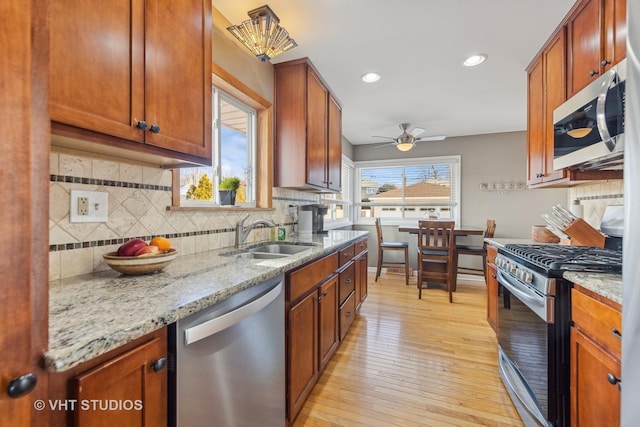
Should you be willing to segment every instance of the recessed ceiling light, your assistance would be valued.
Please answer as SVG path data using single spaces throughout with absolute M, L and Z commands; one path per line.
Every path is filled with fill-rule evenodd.
M 369 83 L 373 83 L 379 81 L 381 77 L 380 74 L 374 72 L 370 72 L 361 76 L 361 80 L 364 82 Z
M 463 65 L 470 67 L 475 66 L 476 66 L 482 63 L 487 59 L 487 55 L 485 54 L 477 54 L 469 57 L 464 61 Z

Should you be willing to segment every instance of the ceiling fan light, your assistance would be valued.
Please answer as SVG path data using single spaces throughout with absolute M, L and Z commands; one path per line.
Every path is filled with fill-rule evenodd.
M 476 54 L 467 58 L 462 64 L 468 67 L 471 67 L 479 65 L 484 62 L 487 58 L 487 54 Z
M 397 149 L 404 152 L 408 151 L 412 149 L 414 144 L 413 144 L 409 142 L 401 142 L 396 145 Z
M 369 72 L 361 76 L 361 80 L 366 83 L 374 83 L 380 80 L 381 76 L 380 74 L 373 72 Z

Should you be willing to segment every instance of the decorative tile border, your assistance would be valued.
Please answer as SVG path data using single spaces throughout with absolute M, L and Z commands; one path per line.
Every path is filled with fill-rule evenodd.
M 592 200 L 598 200 L 613 199 L 624 198 L 624 194 L 602 194 L 604 195 L 586 196 L 580 197 L 576 197 L 576 199 L 581 201 Z
M 51 174 L 50 177 L 50 182 L 59 182 L 72 183 L 107 186 L 116 187 L 151 190 L 166 191 L 171 191 L 173 187 L 158 185 L 137 183 L 102 179 L 60 175 Z
M 53 245 L 49 245 L 49 251 L 53 252 L 103 246 L 121 244 L 133 238 L 139 238 L 148 241 L 155 237 L 164 237 L 168 239 L 206 235 L 218 234 L 234 232 L 236 228 L 222 228 L 224 229 L 194 231 L 181 233 L 174 233 L 162 235 L 160 234 L 156 235 L 136 236 L 121 238 L 109 239 L 72 243 Z M 290 223 L 276 224 L 276 226 L 294 226 L 293 222 Z M 255 229 L 268 228 L 272 228 L 264 225 L 259 225 L 255 227 Z

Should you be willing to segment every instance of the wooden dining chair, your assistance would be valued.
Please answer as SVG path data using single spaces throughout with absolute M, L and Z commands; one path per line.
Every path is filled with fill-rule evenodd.
M 486 269 L 487 243 L 483 241 L 483 246 L 461 245 L 456 245 L 456 258 L 455 262 L 457 273 L 484 276 L 486 284 Z M 482 268 L 478 268 L 460 267 L 458 263 L 459 255 L 465 255 L 482 256 Z M 482 238 L 492 238 L 495 232 L 496 226 L 495 220 L 489 219 L 486 222 L 486 227 Z
M 433 281 L 445 282 L 449 296 L 449 303 L 453 302 L 452 297 L 453 286 L 456 272 L 454 268 L 455 259 L 454 254 L 454 247 L 455 243 L 454 236 L 454 221 L 439 221 L 419 220 L 418 225 L 418 281 L 419 297 L 421 300 L 423 284 L 424 281 Z
M 375 222 L 378 241 L 378 258 L 376 275 L 374 281 L 377 281 L 383 267 L 386 268 L 393 268 L 401 266 L 404 266 L 406 285 L 409 285 L 409 267 L 408 244 L 407 242 L 394 242 L 384 241 L 382 231 L 380 218 L 375 217 Z M 401 251 L 404 255 L 403 261 L 384 261 L 383 256 L 385 251 Z

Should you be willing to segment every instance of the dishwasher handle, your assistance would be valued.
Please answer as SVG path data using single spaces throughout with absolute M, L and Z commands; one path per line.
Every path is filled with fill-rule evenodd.
M 283 285 L 281 281 L 268 292 L 259 298 L 232 311 L 221 316 L 189 328 L 184 330 L 184 335 L 185 345 L 189 345 L 226 329 L 230 327 L 264 308 L 274 301 L 282 291 Z

